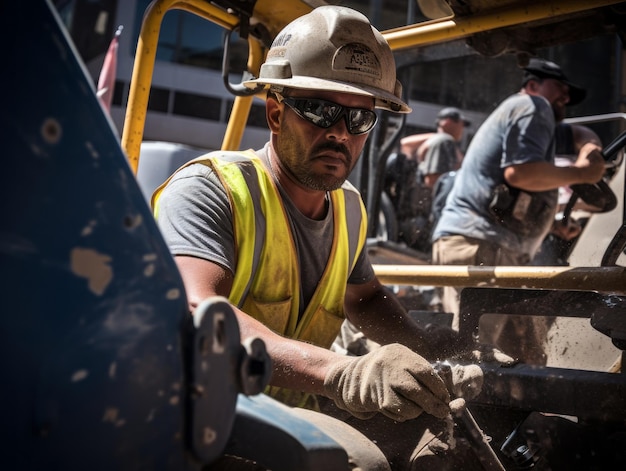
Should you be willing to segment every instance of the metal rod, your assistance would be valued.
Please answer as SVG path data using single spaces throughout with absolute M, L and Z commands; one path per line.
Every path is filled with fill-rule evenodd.
M 490 445 L 490 439 L 485 434 L 475 420 L 472 414 L 467 408 L 463 408 L 462 410 L 456 413 L 455 419 L 455 423 L 462 431 L 465 438 L 472 443 L 472 448 L 486 471 L 506 471 L 500 460 Z
M 446 265 L 374 265 L 375 274 L 383 284 L 432 286 L 495 287 L 547 289 L 591 290 L 587 287 L 592 287 L 594 291 L 609 293 L 626 293 L 626 268 L 618 267 L 520 266 L 468 266 Z

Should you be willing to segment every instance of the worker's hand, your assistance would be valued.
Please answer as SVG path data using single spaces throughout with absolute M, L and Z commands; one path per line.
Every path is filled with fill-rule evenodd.
M 403 421 L 417 417 L 424 411 L 439 418 L 445 418 L 450 412 L 449 406 L 450 396 L 443 381 L 428 361 L 405 346 L 398 344 L 388 344 L 360 357 L 351 357 L 331 367 L 326 376 L 324 384 L 326 394 L 333 399 L 338 407 L 348 411 L 358 418 L 366 419 L 379 412 L 396 421 Z
M 574 166 L 583 169 L 580 183 L 596 183 L 601 180 L 605 172 L 605 161 L 601 153 L 601 147 L 592 143 L 585 143 L 579 152 L 578 157 L 574 165 Z

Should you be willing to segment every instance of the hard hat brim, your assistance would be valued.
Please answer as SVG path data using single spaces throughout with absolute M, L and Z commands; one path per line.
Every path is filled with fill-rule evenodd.
M 375 101 L 375 108 L 386 110 L 399 113 L 410 113 L 412 110 L 408 105 L 393 94 L 377 88 L 364 85 L 356 86 L 350 83 L 307 76 L 291 76 L 293 77 L 283 79 L 277 78 L 263 78 L 244 81 L 242 84 L 249 88 L 254 88 L 263 85 L 267 88 L 271 86 L 277 86 L 301 90 L 310 90 L 329 91 L 374 97 Z

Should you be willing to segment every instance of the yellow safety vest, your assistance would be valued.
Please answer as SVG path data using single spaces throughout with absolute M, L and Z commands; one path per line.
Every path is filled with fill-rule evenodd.
M 229 197 L 232 210 L 237 259 L 232 289 L 229 298 L 230 302 L 278 333 L 287 337 L 308 342 L 328 349 L 336 337 L 345 317 L 343 306 L 348 277 L 366 240 L 367 223 L 365 208 L 358 192 L 350 186 L 330 192 L 334 222 L 334 235 L 328 263 L 312 298 L 300 317 L 300 267 L 288 217 L 277 187 L 261 161 L 252 151 L 240 152 L 221 151 L 204 155 L 186 164 L 201 163 L 212 167 L 221 181 Z M 266 393 L 290 405 L 316 408 L 315 398 L 299 392 L 269 387 Z M 158 218 L 158 198 L 169 179 L 153 193 L 152 205 Z

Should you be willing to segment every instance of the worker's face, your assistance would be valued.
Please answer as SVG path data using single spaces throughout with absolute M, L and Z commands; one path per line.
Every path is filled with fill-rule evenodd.
M 279 103 L 273 99 L 268 99 L 269 120 L 274 146 L 284 169 L 289 172 L 296 181 L 309 189 L 328 191 L 339 188 L 347 178 L 356 163 L 370 132 L 358 134 L 349 134 L 345 116 L 327 128 L 321 128 L 301 117 L 286 103 Z M 359 108 L 373 111 L 374 105 L 373 98 L 349 94 L 330 92 L 291 90 L 285 96 L 296 98 L 308 98 L 324 100 L 349 108 Z
M 548 100 L 551 105 L 557 122 L 565 118 L 565 108 L 570 99 L 569 92 L 569 86 L 559 80 L 546 78 L 537 83 L 537 92 Z
M 439 121 L 439 125 L 443 131 L 450 135 L 457 141 L 461 141 L 465 127 L 464 121 L 460 119 L 444 118 Z

